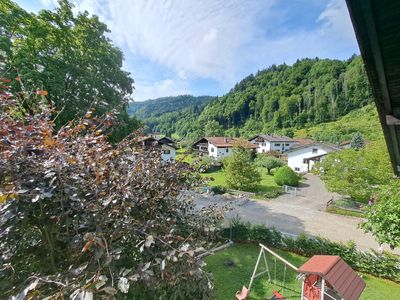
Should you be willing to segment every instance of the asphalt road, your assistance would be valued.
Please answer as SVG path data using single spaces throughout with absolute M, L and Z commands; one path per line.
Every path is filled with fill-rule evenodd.
M 199 207 L 206 206 L 210 204 L 224 205 L 229 204 L 231 211 L 224 213 L 227 219 L 238 216 L 244 221 L 248 221 L 254 224 L 264 224 L 269 227 L 273 227 L 285 233 L 296 235 L 304 233 L 310 236 L 319 236 L 327 238 L 331 240 L 345 243 L 351 240 L 355 242 L 358 248 L 362 250 L 366 250 L 373 249 L 378 250 L 379 245 L 371 235 L 363 232 L 358 226 L 363 219 L 327 213 L 325 212 L 326 202 L 336 195 L 328 191 L 323 182 L 316 176 L 311 174 L 307 174 L 306 179 L 300 188 L 297 196 L 290 194 L 285 194 L 277 198 L 268 201 L 258 200 L 249 200 L 238 198 L 230 197 L 226 195 L 217 195 L 213 196 L 196 194 L 195 199 L 196 203 Z M 383 245 L 384 250 L 389 250 L 388 245 Z M 395 252 L 400 255 L 400 250 Z

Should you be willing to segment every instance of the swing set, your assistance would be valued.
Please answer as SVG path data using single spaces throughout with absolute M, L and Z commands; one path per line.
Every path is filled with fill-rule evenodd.
M 252 274 L 248 288 L 243 286 L 241 291 L 236 292 L 236 300 L 245 300 L 249 296 L 251 288 L 255 278 L 265 274 L 267 275 L 268 280 L 273 286 L 278 287 L 273 290 L 273 294 L 269 300 L 282 300 L 292 298 L 298 298 L 302 294 L 298 291 L 296 291 L 286 286 L 287 267 L 292 268 L 297 274 L 298 268 L 286 260 L 264 245 L 260 243 L 260 250 L 256 264 Z M 277 261 L 284 263 L 283 276 L 282 283 L 277 281 Z M 266 251 L 273 256 L 274 261 L 273 270 L 273 278 L 271 275 L 271 271 L 268 263 Z M 263 260 L 264 264 L 264 268 L 261 272 L 257 273 L 260 264 Z M 285 291 L 290 291 L 296 294 L 295 296 L 287 296 Z
M 274 252 L 263 244 L 259 244 L 260 250 L 258 257 L 248 288 L 243 286 L 242 290 L 236 293 L 236 300 L 245 300 L 249 295 L 254 279 L 264 274 L 267 274 L 269 283 L 282 289 L 274 289 L 273 294 L 269 300 L 283 300 L 293 298 L 304 300 L 321 300 L 325 299 L 334 300 L 358 300 L 362 293 L 366 285 L 363 279 L 343 260 L 339 256 L 327 255 L 315 255 L 298 268 Z M 287 267 L 292 268 L 297 274 L 296 279 L 301 281 L 301 292 L 292 289 L 286 286 L 287 271 Z M 276 279 L 277 275 L 276 268 L 277 260 L 284 264 L 282 281 L 278 283 Z M 270 253 L 274 259 L 274 278 L 272 279 L 270 270 L 267 259 L 266 252 Z M 264 261 L 265 269 L 257 274 L 257 272 L 261 259 Z M 289 296 L 287 291 L 295 293 Z

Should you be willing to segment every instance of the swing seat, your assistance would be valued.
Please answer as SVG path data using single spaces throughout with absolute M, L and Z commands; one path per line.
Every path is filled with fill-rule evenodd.
M 237 291 L 236 294 L 236 299 L 239 300 L 246 300 L 249 294 L 249 290 L 244 286 L 243 286 L 241 291 Z
M 269 299 L 271 300 L 283 300 L 285 299 L 278 291 L 274 290 L 272 298 Z

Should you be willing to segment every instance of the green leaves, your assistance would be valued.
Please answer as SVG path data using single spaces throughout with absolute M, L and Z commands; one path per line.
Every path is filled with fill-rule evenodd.
M 247 191 L 254 190 L 261 181 L 261 176 L 257 170 L 253 161 L 252 162 L 251 154 L 249 151 L 241 147 L 239 147 L 234 149 L 233 154 L 227 158 L 224 162 L 224 168 L 226 175 L 226 182 L 229 187 L 240 190 Z
M 375 200 L 373 204 L 369 206 L 366 214 L 368 221 L 361 224 L 361 227 L 367 232 L 371 232 L 381 244 L 385 243 L 390 245 L 393 248 L 400 247 L 400 183 L 399 179 L 391 179 L 388 184 L 382 186 L 379 193 L 375 196 Z
M 133 80 L 127 72 L 122 69 L 123 54 L 120 49 L 116 48 L 105 35 L 108 31 L 106 25 L 100 22 L 96 16 L 91 17 L 86 13 L 79 13 L 74 17 L 71 5 L 68 1 L 60 1 L 59 6 L 54 11 L 42 10 L 37 15 L 29 14 L 9 0 L 4 0 L 0 6 L 0 32 L 8 39 L 8 43 L 0 43 L 0 50 L 4 50 L 6 54 L 5 60 L 6 64 L 5 69 L 9 70 L 8 76 L 12 78 L 19 77 L 23 79 L 25 90 L 35 90 L 40 87 L 40 95 L 46 95 L 53 102 L 59 113 L 55 123 L 59 127 L 73 119 L 81 117 L 87 110 L 94 109 L 97 115 L 101 115 L 108 111 L 124 112 L 133 89 Z M 128 130 L 123 130 L 132 132 L 139 124 L 134 124 L 123 115 L 119 121 L 126 123 L 130 122 Z M 21 85 L 14 83 L 12 87 L 14 92 L 21 91 Z
M 329 189 L 351 197 L 356 200 L 366 203 L 369 197 L 379 186 L 387 183 L 392 177 L 392 172 L 385 142 L 381 140 L 369 144 L 357 151 L 353 149 L 349 149 L 329 154 L 320 164 L 322 178 L 326 183 Z

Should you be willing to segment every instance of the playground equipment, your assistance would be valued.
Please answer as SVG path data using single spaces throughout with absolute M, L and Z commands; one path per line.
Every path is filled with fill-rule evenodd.
M 267 274 L 268 282 L 272 284 L 275 288 L 271 297 L 270 300 L 276 300 L 287 299 L 290 297 L 284 297 L 286 291 L 290 291 L 300 296 L 300 293 L 286 286 L 287 266 L 297 272 L 297 268 L 292 264 L 286 260 L 264 245 L 259 243 L 260 249 L 257 261 L 250 280 L 249 286 L 247 289 L 244 285 L 241 291 L 236 292 L 236 300 L 245 300 L 249 296 L 250 292 L 254 279 L 264 274 Z M 284 264 L 283 275 L 282 284 L 276 280 L 277 276 L 277 260 Z M 272 255 L 274 263 L 273 274 L 273 278 L 271 275 L 272 271 L 269 267 L 266 252 Z M 257 273 L 261 260 L 262 259 L 264 264 L 264 268 L 261 272 Z M 293 298 L 292 296 L 289 298 Z
M 320 255 L 315 255 L 299 268 L 298 271 L 301 275 L 302 279 L 302 299 L 315 300 L 325 299 L 330 300 L 358 300 L 366 285 L 363 279 L 345 262 L 338 256 Z
M 244 285 L 241 290 L 236 293 L 236 300 L 245 300 L 249 296 L 254 279 L 266 273 L 269 284 L 274 286 L 273 294 L 269 300 L 299 299 L 304 300 L 358 300 L 366 285 L 362 278 L 345 262 L 339 256 L 321 255 L 315 255 L 311 258 L 299 268 L 295 266 L 264 245 L 259 243 L 260 250 L 256 264 L 252 274 L 248 288 Z M 299 275 L 295 278 L 302 282 L 300 292 L 286 286 L 287 267 L 291 268 Z M 277 274 L 276 268 L 277 264 L 277 260 L 284 264 L 283 271 L 283 279 L 279 282 L 276 280 Z M 271 271 L 269 267 L 266 252 L 272 255 L 274 262 L 274 279 L 271 275 Z M 264 262 L 264 270 L 257 273 L 261 260 Z M 288 295 L 287 290 L 293 293 Z

